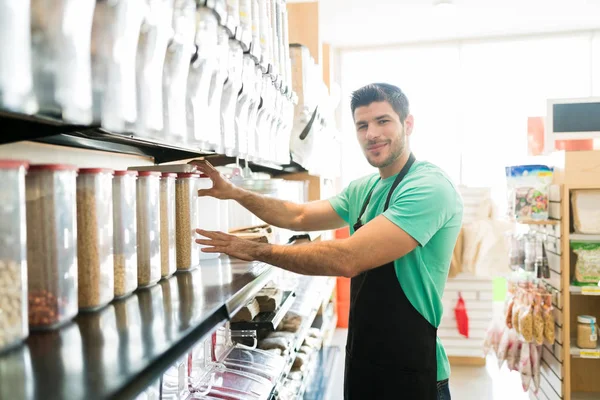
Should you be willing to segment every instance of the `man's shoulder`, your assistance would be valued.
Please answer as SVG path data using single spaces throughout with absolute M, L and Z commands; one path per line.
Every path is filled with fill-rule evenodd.
M 457 186 L 443 169 L 432 163 L 425 161 L 418 161 L 410 171 L 406 178 L 402 189 L 396 194 L 402 197 L 403 192 L 410 190 L 417 190 L 434 194 L 439 197 L 440 202 L 445 203 L 449 206 L 452 204 L 456 205 L 458 211 L 462 209 L 462 198 Z
M 352 194 L 360 195 L 364 192 L 369 190 L 377 181 L 379 176 L 377 173 L 373 173 L 354 180 L 348 184 L 347 188 Z

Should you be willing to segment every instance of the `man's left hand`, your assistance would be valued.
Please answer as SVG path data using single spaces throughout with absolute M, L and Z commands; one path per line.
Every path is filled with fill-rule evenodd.
M 200 229 L 196 229 L 196 233 L 204 237 L 204 238 L 194 240 L 199 244 L 209 246 L 200 250 L 206 253 L 222 253 L 246 261 L 253 261 L 257 259 L 259 251 L 265 244 L 239 238 L 238 237 L 221 232 L 213 231 L 207 231 Z

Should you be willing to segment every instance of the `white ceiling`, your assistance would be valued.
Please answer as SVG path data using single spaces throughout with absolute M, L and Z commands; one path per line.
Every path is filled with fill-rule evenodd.
M 596 29 L 600 29 L 600 0 L 454 0 L 454 6 L 449 8 L 433 7 L 434 0 L 319 0 L 321 37 L 324 41 L 339 47 L 354 47 L 428 41 L 441 41 L 462 38 L 471 38 Z

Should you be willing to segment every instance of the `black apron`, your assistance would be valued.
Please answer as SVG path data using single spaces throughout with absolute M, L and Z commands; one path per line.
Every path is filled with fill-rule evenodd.
M 349 327 L 346 349 L 346 358 L 344 388 L 344 399 L 349 400 L 378 399 L 437 400 L 437 369 L 436 346 L 437 329 L 430 324 L 410 303 L 398 281 L 393 262 L 386 264 L 362 273 L 351 280 L 351 289 Z M 408 172 L 416 158 L 411 154 L 406 164 L 396 178 L 388 194 L 384 210 L 388 209 L 392 193 Z M 361 218 L 370 200 L 373 190 L 372 188 L 354 226 L 355 231 L 362 227 Z

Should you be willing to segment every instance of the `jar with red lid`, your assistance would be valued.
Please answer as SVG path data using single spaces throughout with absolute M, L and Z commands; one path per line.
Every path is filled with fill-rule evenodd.
M 78 270 L 78 304 L 80 310 L 93 310 L 101 308 L 114 299 L 114 266 L 113 243 L 113 197 L 112 190 L 113 170 L 97 168 L 80 169 L 77 179 L 77 226 L 78 234 L 77 238 Z
M 138 252 L 137 256 L 138 260 L 138 287 L 146 287 L 156 284 L 161 278 L 160 222 L 160 187 L 161 173 L 154 171 L 139 171 L 137 185 L 137 232 Z
M 176 226 L 177 270 L 189 270 L 199 265 L 200 249 L 195 242 L 196 233 L 195 233 L 197 218 L 197 183 L 199 178 L 199 174 L 189 173 L 179 173 L 176 183 Z
M 0 352 L 18 344 L 28 336 L 27 309 L 27 258 L 26 235 L 25 184 L 25 179 L 28 163 L 23 161 L 7 160 L 0 160 L 0 213 Z
M 172 275 L 176 270 L 176 231 L 175 220 L 176 216 L 175 209 L 176 204 L 175 199 L 175 185 L 177 173 L 163 173 L 161 178 L 160 187 L 160 238 L 161 260 L 161 276 L 164 278 Z
M 118 298 L 126 296 L 134 291 L 138 286 L 137 273 L 137 238 L 136 209 L 136 191 L 137 171 L 115 171 L 112 185 L 113 187 L 113 228 L 114 282 L 114 297 Z
M 27 257 L 28 271 L 28 309 L 30 329 L 52 329 L 72 319 L 78 312 L 77 224 L 76 203 L 76 186 L 77 168 L 69 165 L 47 164 L 45 165 L 31 165 L 26 178 Z

